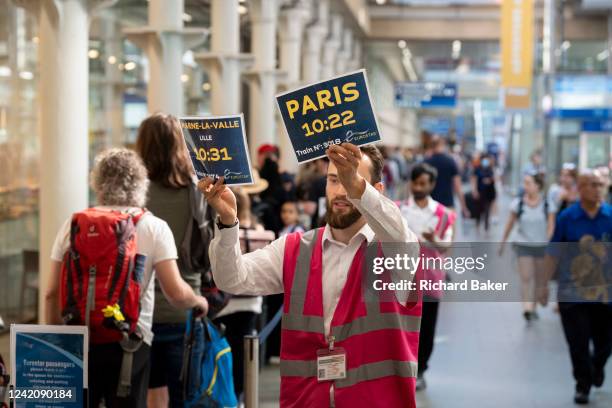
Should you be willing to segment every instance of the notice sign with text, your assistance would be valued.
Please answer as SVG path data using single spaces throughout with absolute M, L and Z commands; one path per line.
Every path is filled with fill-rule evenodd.
M 307 86 L 281 94 L 276 97 L 286 130 L 300 164 L 325 156 L 325 151 L 330 145 L 348 142 L 358 145 L 370 144 L 381 139 L 375 114 L 372 105 L 365 70 L 355 72 Z
M 186 145 L 196 174 L 199 180 L 206 177 L 224 177 L 227 185 L 237 185 L 252 184 L 253 180 L 244 127 L 243 114 L 239 115 L 200 118 L 196 117 L 179 118 Z
M 83 407 L 86 400 L 84 390 L 88 388 L 87 378 L 88 346 L 88 328 L 83 326 L 21 325 L 11 325 L 10 338 L 11 371 L 12 375 L 9 397 L 16 408 L 43 407 Z

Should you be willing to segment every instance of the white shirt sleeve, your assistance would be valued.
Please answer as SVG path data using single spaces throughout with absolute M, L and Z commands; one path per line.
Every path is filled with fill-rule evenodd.
M 398 255 L 406 255 L 412 258 L 418 257 L 420 247 L 418 243 L 418 237 L 409 228 L 398 206 L 391 200 L 382 194 L 367 182 L 366 187 L 361 199 L 348 199 L 363 215 L 367 223 L 381 242 L 384 256 L 388 258 L 394 258 Z M 398 269 L 394 268 L 390 270 L 392 281 L 397 283 L 407 280 L 413 280 L 416 272 L 405 268 Z M 399 303 L 405 304 L 410 297 L 410 291 L 396 289 L 395 294 Z
M 394 202 L 374 188 L 370 183 L 366 183 L 366 188 L 360 199 L 348 199 L 361 213 L 365 218 L 367 223 L 381 242 L 417 242 L 418 238 L 408 227 L 403 217 L 399 208 Z
M 215 234 L 209 248 L 209 254 L 213 276 L 216 284 L 221 290 L 234 294 L 255 295 L 269 295 L 283 292 L 283 261 L 286 236 L 280 237 L 265 247 L 247 254 L 242 254 L 239 241 L 239 227 L 225 228 L 220 231 L 215 224 Z
M 152 265 L 155 265 L 160 262 L 167 260 L 178 259 L 177 250 L 172 232 L 170 228 L 166 222 L 158 218 L 159 222 L 155 222 L 153 237 L 154 235 L 154 244 L 152 258 Z
M 62 262 L 65 254 L 68 250 L 70 245 L 70 228 L 72 217 L 70 217 L 63 223 L 58 232 L 55 239 L 51 252 L 51 259 L 58 262 Z

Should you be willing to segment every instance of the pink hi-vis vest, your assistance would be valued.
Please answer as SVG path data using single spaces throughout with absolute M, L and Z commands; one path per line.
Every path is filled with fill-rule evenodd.
M 442 204 L 438 203 L 434 214 L 438 218 L 438 222 L 433 232 L 440 238 L 443 238 L 448 228 L 452 227 L 456 219 L 456 213 L 453 211 L 448 209 Z M 429 269 L 424 271 L 424 279 L 434 282 L 443 282 L 446 278 L 446 274 L 443 270 Z M 443 254 L 436 250 L 425 245 L 421 245 L 421 253 L 428 258 L 444 258 Z M 424 291 L 424 295 L 439 299 L 441 298 L 443 293 L 441 289 L 433 290 L 434 289 Z
M 415 407 L 415 381 L 417 373 L 419 329 L 422 305 L 420 295 L 414 303 L 402 305 L 392 296 L 376 295 L 377 299 L 363 296 L 362 271 L 366 250 L 366 241 L 358 250 L 351 264 L 346 281 L 331 322 L 331 333 L 324 333 L 322 282 L 322 240 L 324 228 L 287 235 L 284 254 L 283 277 L 285 298 L 281 335 L 281 381 L 280 406 L 284 408 L 295 407 L 317 408 L 392 407 Z M 347 378 L 341 380 L 317 382 L 317 350 L 328 348 L 330 335 L 334 340 L 334 347 L 343 347 L 346 351 Z M 374 275 L 367 270 L 367 276 Z
M 447 230 L 453 226 L 456 220 L 456 213 L 452 210 L 447 208 L 440 203 L 438 203 L 434 212 L 434 216 L 438 219 L 438 221 L 434 230 L 434 234 L 440 238 L 443 238 Z M 438 282 L 442 282 L 446 279 L 446 275 L 445 271 L 436 269 L 427 269 L 422 271 L 423 275 L 422 276 L 423 279 L 433 283 Z M 420 255 L 426 259 L 433 258 L 444 258 L 444 255 L 434 248 L 428 247 L 426 241 L 420 247 Z M 423 293 L 424 296 L 432 297 L 439 300 L 442 297 L 443 293 L 441 289 L 426 289 Z M 409 200 L 403 201 L 395 201 L 396 205 L 401 208 L 404 205 L 410 205 Z

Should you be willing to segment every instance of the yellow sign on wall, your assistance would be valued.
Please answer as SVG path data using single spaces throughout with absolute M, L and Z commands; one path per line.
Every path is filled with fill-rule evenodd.
M 534 9 L 533 0 L 503 0 L 501 7 L 501 56 L 502 60 L 501 69 L 501 80 L 504 91 L 504 102 L 511 102 L 505 107 L 519 109 L 529 107 L 529 98 L 523 95 L 529 95 L 532 84 L 533 68 L 534 25 L 533 21 Z M 518 95 L 524 96 L 518 98 Z

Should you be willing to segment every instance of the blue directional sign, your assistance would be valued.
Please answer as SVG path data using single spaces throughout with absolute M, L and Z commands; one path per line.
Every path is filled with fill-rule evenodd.
M 16 408 L 54 407 L 79 408 L 85 406 L 86 396 L 85 391 L 88 387 L 87 379 L 88 349 L 88 328 L 83 326 L 21 325 L 11 325 L 11 370 L 13 375 L 11 382 L 10 398 Z
M 427 109 L 432 108 L 454 108 L 457 104 L 457 85 L 453 83 L 425 82 L 403 82 L 395 84 L 395 105 L 399 108 Z

